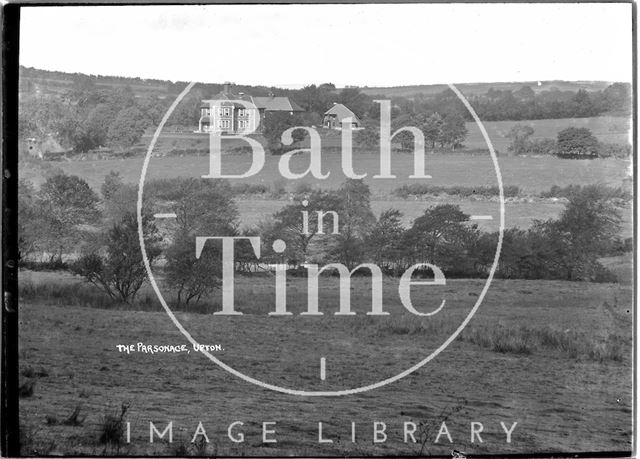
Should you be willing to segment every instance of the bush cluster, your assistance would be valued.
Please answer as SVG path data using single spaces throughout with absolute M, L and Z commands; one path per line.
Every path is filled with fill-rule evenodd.
M 491 197 L 495 197 L 499 196 L 499 190 L 498 186 L 479 186 L 475 187 L 459 186 L 438 186 L 422 184 L 414 184 L 406 185 L 396 188 L 393 192 L 394 195 L 405 199 L 411 196 L 432 195 L 445 194 L 453 196 L 466 197 L 474 196 Z M 504 186 L 504 197 L 517 197 L 520 193 L 519 187 L 514 185 Z
M 348 180 L 338 189 L 318 190 L 301 183 L 289 203 L 271 217 L 252 228 L 240 229 L 238 212 L 233 198 L 235 194 L 265 194 L 271 191 L 267 185 L 175 178 L 150 181 L 145 192 L 176 212 L 177 218 L 161 232 L 156 226 L 147 202 L 143 202 L 142 219 L 148 263 L 161 259 L 165 280 L 174 293 L 177 307 L 194 307 L 221 284 L 221 247 L 211 243 L 196 257 L 195 236 L 203 233 L 224 236 L 257 235 L 261 238 L 260 259 L 255 258 L 254 249 L 247 241 L 237 242 L 235 252 L 236 270 L 252 275 L 264 271 L 265 264 L 286 263 L 292 273 L 305 273 L 304 263 L 341 263 L 351 270 L 363 263 L 375 263 L 388 275 L 399 276 L 412 265 L 428 263 L 438 266 L 448 278 L 485 278 L 492 267 L 499 234 L 483 232 L 457 205 L 443 204 L 428 207 L 406 227 L 401 211 L 388 208 L 377 218 L 371 210 L 369 186 L 361 180 Z M 57 174 L 46 180 L 39 192 L 24 183 L 19 218 L 21 229 L 20 247 L 23 254 L 47 254 L 49 267 L 65 266 L 91 284 L 47 291 L 48 287 L 23 284 L 20 293 L 26 299 L 44 296 L 60 302 L 76 301 L 94 303 L 95 291 L 104 291 L 104 307 L 116 304 L 137 305 L 136 298 L 147 277 L 140 250 L 135 204 L 136 188 L 122 183 L 116 173 L 105 177 L 101 199 L 78 177 Z M 500 260 L 495 275 L 502 278 L 614 282 L 616 277 L 597 260 L 603 257 L 617 255 L 631 248 L 631 243 L 619 239 L 620 213 L 617 207 L 630 197 L 621 189 L 594 185 L 552 188 L 546 196 L 562 196 L 567 200 L 566 207 L 558 219 L 536 222 L 527 230 L 505 229 Z M 453 189 L 413 185 L 401 188 L 399 194 L 454 192 L 464 196 L 476 194 L 496 196 L 497 187 L 460 187 Z M 333 210 L 339 218 L 328 215 L 323 220 L 323 232 L 306 230 L 302 222 L 303 211 L 309 216 L 308 228 L 318 228 L 318 211 Z M 277 238 L 286 241 L 285 252 L 275 252 L 272 245 Z M 518 187 L 506 187 L 506 196 L 518 196 Z M 423 270 L 420 275 L 431 276 L 431 271 Z

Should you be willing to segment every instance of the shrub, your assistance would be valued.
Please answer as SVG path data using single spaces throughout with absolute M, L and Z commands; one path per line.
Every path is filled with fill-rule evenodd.
M 126 415 L 129 405 L 128 403 L 122 403 L 120 414 L 106 414 L 100 427 L 100 432 L 99 443 L 108 446 L 114 446 L 118 448 L 122 445 L 125 433 Z
M 77 405 L 74 410 L 69 416 L 63 423 L 64 425 L 77 426 L 81 425 L 84 421 L 86 419 L 87 415 L 81 417 L 80 415 L 81 411 L 81 405 Z
M 278 197 L 283 196 L 286 192 L 286 182 L 283 180 L 277 180 L 273 182 L 271 186 L 272 194 L 274 197 Z
M 624 159 L 629 158 L 631 155 L 633 150 L 631 145 L 627 144 L 620 144 L 600 143 L 598 146 L 598 156 L 602 158 L 607 158 L 611 157 L 615 158 Z
M 300 195 L 313 193 L 313 187 L 311 184 L 304 182 L 300 182 L 295 185 L 294 189 L 294 193 Z
M 541 198 L 565 198 L 569 199 L 585 191 L 588 186 L 576 185 L 568 185 L 564 187 L 553 185 L 548 191 L 539 193 Z M 619 199 L 627 201 L 631 199 L 631 195 L 630 192 L 621 187 L 612 187 L 601 185 L 597 186 L 602 194 L 602 198 L 607 200 L 612 199 Z
M 138 227 L 136 215 L 128 213 L 120 222 L 116 223 L 106 235 L 106 254 L 104 255 L 94 252 L 83 254 L 72 266 L 72 271 L 85 278 L 89 282 L 103 290 L 109 297 L 128 303 L 132 302 L 147 276 L 140 249 L 138 237 Z M 147 256 L 150 264 L 160 253 L 159 243 L 160 238 L 154 225 L 149 216 L 143 216 L 143 224 Z
M 238 183 L 231 186 L 232 192 L 237 195 L 244 195 L 265 194 L 269 193 L 270 190 L 268 186 L 263 184 L 242 183 Z
M 551 139 L 535 139 L 530 141 L 527 146 L 526 153 L 534 155 L 556 155 L 558 150 L 557 144 L 555 140 Z
M 588 128 L 582 128 L 570 127 L 558 132 L 557 139 L 558 156 L 564 158 L 594 158 L 598 156 L 598 141 Z
M 474 196 L 491 197 L 495 197 L 499 195 L 499 186 L 480 186 L 476 187 L 454 186 L 450 187 L 419 184 L 414 184 L 406 185 L 396 188 L 393 192 L 394 195 L 405 199 L 411 196 L 446 194 L 454 196 L 467 197 Z M 514 185 L 503 186 L 504 197 L 517 197 L 520 193 L 519 187 Z
M 28 379 L 18 387 L 18 394 L 20 398 L 26 398 L 31 397 L 34 393 L 35 389 L 36 381 L 35 379 Z

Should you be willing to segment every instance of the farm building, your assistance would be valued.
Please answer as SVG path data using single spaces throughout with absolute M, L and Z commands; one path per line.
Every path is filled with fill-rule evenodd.
M 351 119 L 351 129 L 362 129 L 362 125 L 359 119 L 349 108 L 342 104 L 335 103 L 330 109 L 325 112 L 323 119 L 323 127 L 331 129 L 342 129 L 342 120 L 349 118 Z
M 272 95 L 266 96 L 253 96 L 242 93 L 235 94 L 231 92 L 231 83 L 225 83 L 224 90 L 209 100 L 204 100 L 200 108 L 201 114 L 199 121 L 198 132 L 212 132 L 232 134 L 255 131 L 257 123 L 261 123 L 268 112 L 283 112 L 291 114 L 304 111 L 301 107 L 287 97 L 276 96 Z M 237 102 L 231 102 L 235 99 L 249 102 L 257 108 L 248 108 Z M 219 104 L 217 111 L 212 109 L 214 102 Z
M 41 141 L 35 138 L 29 138 L 22 142 L 19 147 L 22 155 L 27 155 L 36 158 L 47 160 L 52 160 L 59 159 L 72 152 L 72 149 L 64 149 L 56 139 L 51 135 L 49 135 Z

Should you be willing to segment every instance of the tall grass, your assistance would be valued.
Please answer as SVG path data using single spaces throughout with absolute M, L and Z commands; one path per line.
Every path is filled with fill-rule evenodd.
M 462 340 L 499 353 L 508 353 L 524 355 L 545 352 L 554 352 L 571 359 L 604 362 L 608 361 L 621 362 L 630 354 L 630 342 L 621 335 L 611 333 L 604 337 L 600 338 L 590 334 L 569 330 L 560 330 L 546 326 L 542 327 L 530 327 L 526 326 L 508 327 L 499 324 L 494 326 L 473 327 L 465 329 L 461 335 Z
M 22 302 L 40 302 L 48 305 L 90 307 L 106 309 L 130 309 L 146 311 L 160 311 L 161 307 L 153 298 L 146 295 L 140 295 L 134 304 L 128 305 L 114 300 L 101 290 L 90 284 L 82 282 L 71 282 L 35 281 L 21 279 L 19 283 L 19 297 Z
M 620 187 L 612 187 L 604 185 L 570 185 L 562 187 L 560 186 L 554 185 L 547 191 L 541 192 L 539 197 L 546 198 L 565 198 L 569 199 L 572 197 L 577 195 L 589 187 L 597 187 L 602 193 L 604 199 L 615 199 L 627 201 L 631 200 L 631 190 Z
M 548 354 L 553 353 L 566 358 L 579 361 L 583 360 L 601 362 L 622 362 L 631 356 L 631 340 L 613 332 L 604 337 L 599 337 L 587 333 L 570 330 L 561 330 L 547 326 L 536 327 L 524 326 L 508 326 L 497 324 L 471 327 L 466 327 L 457 339 L 497 353 L 524 355 L 544 353 Z M 434 318 L 423 320 L 407 315 L 382 318 L 365 317 L 353 324 L 353 331 L 359 333 L 368 332 L 373 336 L 404 335 L 426 335 L 441 338 L 449 337 L 460 324 L 461 318 L 452 317 Z

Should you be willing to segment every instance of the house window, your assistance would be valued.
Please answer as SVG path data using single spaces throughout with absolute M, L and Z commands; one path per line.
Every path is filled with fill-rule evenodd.
M 228 129 L 230 126 L 230 121 L 228 120 L 219 120 L 219 127 L 223 129 Z
M 226 107 L 222 107 L 219 112 L 220 116 L 230 116 L 230 108 Z

